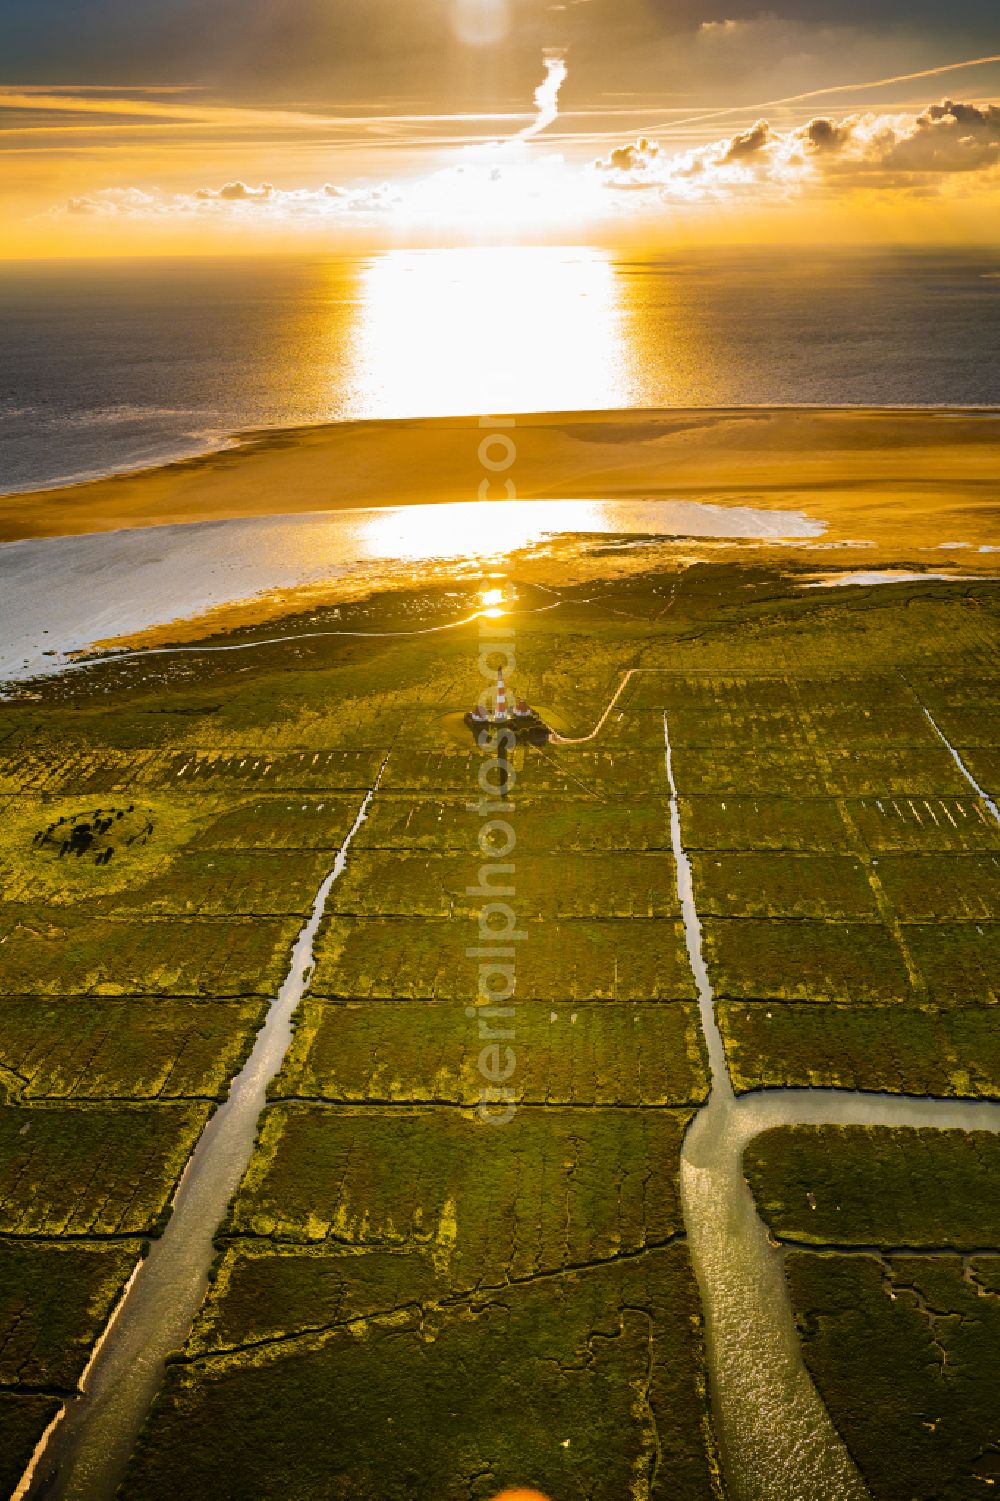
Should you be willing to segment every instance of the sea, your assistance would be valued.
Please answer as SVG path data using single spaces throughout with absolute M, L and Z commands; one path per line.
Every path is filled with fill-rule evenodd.
M 150 465 L 223 447 L 240 431 L 333 421 L 481 413 L 739 405 L 1000 406 L 1000 256 L 983 251 L 718 250 L 640 257 L 582 245 L 383 251 L 356 257 L 193 259 L 0 264 L 0 491 L 13 493 Z

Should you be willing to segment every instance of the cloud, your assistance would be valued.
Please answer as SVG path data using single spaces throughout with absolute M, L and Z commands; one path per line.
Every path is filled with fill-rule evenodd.
M 834 8 L 846 21 L 871 25 L 875 20 L 887 25 L 938 23 L 940 29 L 968 31 L 973 34 L 987 30 L 994 0 L 952 0 L 945 11 L 938 0 L 878 0 L 877 7 L 868 0 L 840 0 L 835 8 L 826 0 L 746 0 L 726 0 L 725 6 L 707 6 L 704 0 L 645 0 L 645 9 L 656 15 L 662 28 L 717 32 L 754 22 L 763 14 L 781 20 L 825 24 Z M 704 21 L 706 10 L 712 18 Z
M 913 72 L 897 73 L 890 76 L 845 84 L 829 85 L 799 93 L 772 98 L 752 106 L 728 106 L 707 111 L 703 111 L 674 120 L 673 125 L 677 127 L 700 123 L 741 113 L 747 109 L 760 110 L 807 102 L 837 94 L 852 94 L 899 84 L 929 79 L 964 70 L 1000 63 L 1000 54 L 991 54 L 974 58 L 921 69 Z M 764 16 L 761 20 L 770 21 L 773 17 Z
M 545 53 L 544 60 L 546 72 L 544 80 L 535 91 L 534 102 L 537 113 L 536 119 L 517 135 L 516 139 L 526 140 L 538 134 L 558 119 L 558 99 L 561 88 L 569 73 L 563 51 L 550 50 Z
M 817 117 L 808 123 L 805 129 L 806 138 L 810 146 L 818 152 L 840 150 L 850 138 L 851 126 L 849 122 L 839 124 L 827 118 Z
M 508 225 L 523 217 L 536 221 L 543 218 L 571 217 L 595 191 L 592 177 L 585 170 L 567 168 L 560 155 L 538 156 L 530 141 L 557 118 L 559 93 L 568 73 L 563 53 L 550 50 L 544 54 L 545 77 L 534 93 L 535 119 L 523 130 L 506 138 L 463 148 L 452 165 L 402 184 L 333 185 L 281 188 L 267 181 L 254 185 L 241 178 L 186 192 L 165 193 L 110 189 L 67 201 L 53 213 L 157 220 L 212 216 L 218 222 L 262 224 L 369 216 L 383 220 L 390 213 L 411 221 L 500 221 Z
M 1000 106 L 944 101 L 918 114 L 856 114 L 840 119 L 819 116 L 798 127 L 781 132 L 762 119 L 745 131 L 689 151 L 671 153 L 658 142 L 644 137 L 616 148 L 593 165 L 607 188 L 652 191 L 667 199 L 719 199 L 767 190 L 786 192 L 850 184 L 928 191 L 956 173 L 987 172 L 1000 167 Z
M 506 46 L 525 59 L 550 21 L 548 5 L 504 0 L 439 0 L 425 4 L 394 0 L 285 0 L 278 4 L 252 4 L 229 0 L 197 5 L 191 0 L 101 0 L 89 5 L 76 0 L 3 0 L 4 52 L 8 77 L 74 80 L 82 76 L 105 82 L 150 75 L 226 85 L 239 79 L 272 85 L 285 97 L 307 97 L 299 85 L 306 79 L 321 79 L 332 98 L 342 83 L 364 78 L 367 86 L 423 93 L 429 81 L 445 87 L 449 70 L 441 63 L 458 17 L 472 28 L 473 40 L 498 40 L 505 11 L 510 13 Z M 752 22 L 763 12 L 801 24 L 826 26 L 832 16 L 871 32 L 908 29 L 964 38 L 995 35 L 997 0 L 837 0 L 725 0 L 709 6 L 704 0 L 618 0 L 605 5 L 568 0 L 568 14 L 579 19 L 573 45 L 607 63 L 608 38 L 629 41 L 655 71 L 657 44 L 683 33 L 695 34 L 707 19 L 709 34 L 724 34 L 727 24 Z
M 596 163 L 598 167 L 610 174 L 635 175 L 649 173 L 654 169 L 661 154 L 661 149 L 657 143 L 646 138 L 640 138 L 634 143 L 626 144 L 611 151 L 607 160 Z
M 943 101 L 917 115 L 872 113 L 850 116 L 840 122 L 818 117 L 804 129 L 812 149 L 826 157 L 823 166 L 828 175 L 866 177 L 877 176 L 880 181 L 905 185 L 919 178 L 944 180 L 953 174 L 987 172 L 1000 166 L 1000 106 Z
M 200 188 L 191 192 L 166 194 L 146 191 L 135 187 L 102 190 L 90 195 L 72 198 L 54 212 L 57 218 L 62 215 L 160 220 L 198 217 L 246 222 L 249 215 L 255 222 L 284 222 L 296 219 L 332 219 L 385 213 L 401 202 L 401 190 L 388 183 L 347 187 L 327 183 L 320 186 L 280 189 L 266 182 L 255 188 L 238 179 L 219 188 Z
M 137 213 L 146 212 L 154 206 L 155 200 L 152 195 L 136 187 L 106 189 L 94 195 L 85 195 L 71 198 L 64 207 L 68 214 L 84 216 L 106 213 Z
M 765 148 L 771 138 L 770 126 L 766 120 L 758 120 L 750 130 L 732 137 L 723 160 L 727 162 L 741 161 L 755 155 Z
M 948 100 L 931 107 L 917 119 L 913 129 L 900 131 L 887 126 L 884 134 L 875 138 L 873 155 L 877 166 L 886 171 L 906 173 L 944 173 L 978 171 L 1000 164 L 1000 107 L 991 104 L 984 107 Z
M 589 168 L 568 163 L 559 153 L 539 154 L 532 140 L 518 136 L 461 151 L 453 163 L 427 175 L 400 182 L 283 186 L 241 178 L 171 193 L 139 186 L 112 188 L 72 197 L 53 212 L 58 217 L 130 220 L 157 224 L 202 222 L 235 227 L 377 225 L 472 226 L 550 225 L 601 219 L 619 212 L 640 213 L 661 204 L 757 204 L 789 202 L 808 194 L 829 199 L 863 190 L 928 198 L 944 192 L 961 193 L 960 183 L 1000 182 L 1000 105 L 943 100 L 917 113 L 858 113 L 839 118 L 822 115 L 783 131 L 763 117 L 742 131 L 680 152 L 647 135 L 616 146 Z M 542 88 L 536 128 L 557 105 L 562 69 L 551 69 Z
M 85 92 L 67 87 L 52 89 L 33 87 L 15 88 L 0 85 L 0 111 L 29 116 L 85 116 L 107 121 L 123 118 L 132 127 L 142 121 L 160 126 L 201 124 L 222 128 L 266 125 L 270 128 L 304 129 L 337 124 L 336 120 L 300 111 L 251 108 L 203 102 L 195 96 L 195 92 L 178 86 L 168 91 L 138 87 L 126 93 L 106 88 Z M 40 125 L 28 124 L 22 127 L 24 132 L 65 128 L 51 123 Z
M 656 141 L 644 137 L 615 149 L 594 164 L 598 174 L 606 187 L 618 190 L 648 190 L 667 198 L 694 201 L 732 197 L 760 189 L 765 184 L 788 187 L 811 170 L 801 141 L 773 131 L 767 121 L 761 120 L 748 130 L 699 148 L 671 153 Z
M 273 185 L 266 183 L 255 189 L 240 181 L 233 181 L 218 189 L 201 189 L 196 192 L 195 198 L 206 201 L 242 202 L 261 202 L 271 200 L 275 191 Z

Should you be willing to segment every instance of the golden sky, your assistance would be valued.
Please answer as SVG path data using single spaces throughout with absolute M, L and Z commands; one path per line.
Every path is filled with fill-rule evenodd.
M 995 243 L 1000 236 L 1000 29 L 995 0 L 868 0 L 777 0 L 766 6 L 736 0 L 427 0 L 245 0 L 0 0 L 5 42 L 0 58 L 0 255 L 19 256 L 369 248 L 384 245 L 566 241 L 639 245 L 833 241 Z

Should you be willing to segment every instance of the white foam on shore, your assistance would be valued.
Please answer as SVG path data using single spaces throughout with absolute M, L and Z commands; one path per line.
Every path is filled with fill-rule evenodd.
M 84 535 L 23 540 L 0 545 L 0 680 L 19 680 L 59 670 L 70 654 L 100 641 L 129 635 L 160 624 L 195 617 L 219 605 L 261 596 L 272 590 L 332 582 L 375 564 L 410 567 L 423 560 L 481 560 L 501 556 L 560 534 L 578 532 L 779 541 L 820 536 L 825 526 L 800 512 L 721 506 L 682 501 L 560 501 L 478 502 L 321 512 L 129 529 Z

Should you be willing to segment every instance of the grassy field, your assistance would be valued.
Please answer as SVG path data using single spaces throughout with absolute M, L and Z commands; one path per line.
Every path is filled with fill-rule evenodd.
M 785 672 L 724 676 L 714 663 L 703 674 L 643 680 L 643 704 L 660 704 L 670 720 L 682 813 L 722 1032 L 737 1089 L 815 1084 L 947 1095 L 1000 1095 L 991 1012 L 1000 997 L 996 979 L 1000 930 L 1000 827 L 932 728 L 923 710 L 929 709 L 967 764 L 990 753 L 997 736 L 997 678 L 984 653 L 995 616 L 987 603 L 952 613 L 959 639 L 928 663 L 931 641 L 920 629 L 938 616 L 937 600 L 857 590 L 852 605 L 825 605 L 832 667 L 820 672 L 809 626 L 787 620 Z M 872 632 L 867 661 L 857 660 L 859 620 Z M 759 655 L 767 629 L 756 631 L 741 657 Z M 914 627 L 908 641 L 900 636 L 904 614 Z
M 210 1112 L 206 1105 L 172 1103 L 149 1107 L 90 1105 L 73 1108 L 37 1105 L 0 1107 L 0 1233 L 7 1236 L 98 1236 L 151 1234 L 163 1226 L 171 1193 Z M 24 1194 L 24 1184 L 31 1183 L 31 1195 Z
M 793 1243 L 785 1252 L 785 1272 L 808 1370 L 876 1501 L 969 1501 L 1000 1480 L 1000 1437 L 995 1400 L 997 1339 L 1000 1334 L 1000 1254 L 982 1249 L 1000 1244 L 995 1182 L 1000 1160 L 1000 1143 L 994 1135 L 871 1128 L 798 1128 L 772 1131 L 757 1139 L 746 1152 L 745 1172 L 772 1237 Z
M 747 1149 L 743 1167 L 762 1216 L 776 1237 L 802 1242 L 862 1246 L 877 1243 L 891 1247 L 934 1248 L 944 1246 L 970 1251 L 1000 1244 L 1000 1205 L 994 1187 L 1000 1166 L 1000 1138 L 992 1134 L 871 1127 L 824 1127 L 800 1126 L 771 1131 L 756 1139 Z
M 39 1439 L 62 1408 L 62 1400 L 58 1395 L 32 1394 L 24 1389 L 17 1392 L 0 1392 L 0 1485 L 8 1495 L 14 1493 L 31 1458 Z
M 102 998 L 77 997 L 67 1001 L 35 997 L 12 997 L 0 1002 L 0 1086 L 5 1086 L 10 1100 L 159 1099 L 222 1096 L 229 1079 L 248 1053 L 267 1004 L 260 998 L 197 1001 L 169 998 L 152 1005 L 145 998 L 131 997 L 112 1002 Z
M 517 994 L 522 1000 L 565 1001 L 600 999 L 624 1001 L 693 999 L 696 989 L 688 966 L 680 921 L 653 922 L 568 920 L 528 921 L 517 958 Z M 475 922 L 453 923 L 440 916 L 437 920 L 329 917 L 321 928 L 311 989 L 315 995 L 335 998 L 475 1000 L 477 972 L 464 951 L 478 940 Z
M 5 1335 L 0 1358 L 0 1384 L 5 1388 L 23 1387 L 72 1389 L 84 1365 L 92 1343 L 121 1292 L 137 1260 L 136 1244 L 130 1242 L 75 1244 L 6 1241 L 0 1248 L 0 1327 Z
M 515 1280 L 633 1252 L 677 1234 L 681 1229 L 676 1179 L 679 1145 L 689 1114 L 660 1111 L 600 1109 L 578 1112 L 557 1107 L 524 1107 L 504 1129 L 487 1130 L 474 1114 L 453 1109 L 414 1106 L 383 1112 L 278 1101 L 270 1107 L 256 1155 L 231 1212 L 227 1232 L 297 1242 L 334 1241 L 340 1244 L 424 1245 L 449 1269 L 456 1289 Z
M 528 851 L 534 862 L 538 857 L 558 854 L 605 855 L 623 851 L 654 852 L 670 859 L 669 809 L 662 797 L 627 806 L 602 804 L 584 797 L 559 800 L 518 796 L 515 804 L 517 848 L 522 857 Z M 444 798 L 380 795 L 355 841 L 358 850 L 433 851 L 439 854 L 468 854 L 476 847 L 482 820 L 474 806 L 470 808 L 468 796 Z M 662 747 L 662 720 L 658 720 L 658 733 Z M 564 869 L 569 873 L 571 862 L 563 860 Z M 493 848 L 502 841 L 493 836 Z
M 878 1501 L 913 1501 L 914 1497 L 961 1501 L 986 1494 L 1000 1479 L 1000 1449 L 995 1400 L 997 1344 L 1000 1334 L 1000 1256 L 911 1256 L 864 1253 L 850 1256 L 793 1252 L 786 1256 L 786 1271 L 807 1365 L 833 1417 Z
M 512 1087 L 518 1110 L 502 1130 L 478 1122 L 481 1083 L 474 960 L 482 863 L 498 857 L 498 834 L 477 845 L 480 755 L 460 723 L 480 688 L 473 625 L 421 640 L 306 636 L 251 652 L 99 663 L 0 703 L 0 1226 L 13 1295 L 1 1304 L 0 1440 L 13 1476 L 81 1369 L 128 1272 L 163 1225 L 174 1184 L 214 1104 L 243 1060 L 286 968 L 300 924 L 383 763 L 385 771 L 331 896 L 290 1051 L 270 1091 L 258 1145 L 219 1239 L 213 1282 L 190 1341 L 170 1368 L 123 1493 L 134 1501 L 181 1495 L 487 1501 L 503 1484 L 532 1483 L 559 1501 L 692 1501 L 722 1496 L 708 1406 L 702 1321 L 681 1222 L 676 1174 L 684 1127 L 707 1095 L 707 1062 L 676 895 L 662 716 L 666 715 L 716 1008 L 737 1091 L 782 1084 L 1000 1098 L 1000 831 L 923 714 L 926 707 L 994 797 L 998 791 L 1000 590 L 987 583 L 803 591 L 796 572 L 816 567 L 816 555 L 718 552 L 685 568 L 638 548 L 626 569 L 581 550 L 565 582 L 526 559 L 513 684 L 567 736 L 588 735 L 628 668 L 638 667 L 597 741 L 519 750 L 505 810 L 516 834 L 512 901 L 524 938 L 517 943 Z M 750 1151 L 746 1171 L 773 1233 L 816 1248 L 789 1254 L 787 1265 L 808 1361 L 878 1500 L 978 1495 L 970 1479 L 990 1443 L 967 1373 L 984 1371 L 998 1163 L 993 1139 L 893 1132 L 773 1133 Z M 414 587 L 345 604 L 343 613 L 289 615 L 292 631 L 411 628 L 475 607 L 476 590 Z M 900 1465 L 881 1457 L 865 1384 L 881 1345 L 880 1386 L 904 1394 L 885 1410 L 899 1415 Z M 929 1398 L 928 1359 L 939 1360 L 922 1302 L 943 1309 L 957 1388 L 935 1418 Z M 74 819 L 112 823 L 78 854 L 64 845 Z M 263 628 L 247 623 L 226 640 L 254 640 Z
M 673 858 L 664 852 L 623 854 L 609 853 L 579 855 L 569 862 L 563 854 L 524 853 L 510 862 L 519 913 L 525 920 L 604 919 L 679 919 L 680 911 Z M 359 852 L 332 893 L 328 911 L 352 916 L 449 918 L 470 921 L 484 902 L 476 873 L 484 861 L 476 845 L 462 856 L 410 853 L 394 850 Z
M 716 995 L 721 999 L 756 999 L 776 1002 L 809 1000 L 818 1004 L 869 1001 L 905 1003 L 910 993 L 910 980 L 905 961 L 890 929 L 878 921 L 863 922 L 733 919 L 707 919 L 704 926 L 706 956 Z
M 75 910 L 65 911 L 0 904 L 0 944 L 3 948 L 0 996 L 30 994 L 66 997 L 84 995 L 212 996 L 270 995 L 275 991 L 287 967 L 287 952 L 302 922 L 296 918 L 174 919 L 106 918 Z
M 526 1104 L 633 1106 L 680 1106 L 703 1102 L 708 1092 L 707 1066 L 696 1005 L 599 1002 L 520 1005 L 515 1018 L 519 1065 L 513 1086 L 518 1100 Z M 481 1044 L 463 1009 L 448 1002 L 421 1003 L 399 1002 L 331 1004 L 310 1000 L 301 1008 L 292 1047 L 273 1090 L 276 1097 L 314 1098 L 342 1103 L 416 1101 L 475 1106 L 483 1080 L 478 1067 Z
M 39 712 L 9 701 L 0 707 L 3 753 L 0 771 L 0 1186 L 3 1264 L 0 1339 L 6 1365 L 0 1375 L 0 1491 L 11 1492 L 43 1428 L 78 1382 L 91 1349 L 148 1241 L 162 1231 L 176 1183 L 211 1112 L 249 1052 L 267 1005 L 286 972 L 291 943 L 358 810 L 357 788 L 385 751 L 273 753 L 261 716 L 245 717 L 220 749 L 213 744 L 214 712 L 177 705 L 173 691 L 108 694 L 85 674 L 73 701 L 53 682 Z
M 720 851 L 691 858 L 699 911 L 704 917 L 755 918 L 806 918 L 844 922 L 876 916 L 877 907 L 866 869 L 859 859 L 850 855 L 790 854 L 774 849 L 763 851 Z
M 897 1005 L 823 1004 L 788 1002 L 778 1005 L 719 1002 L 717 1013 L 736 1090 L 793 1084 L 948 1097 L 980 1096 L 1000 1099 L 1000 1037 L 994 1008 L 987 1006 L 908 1006 L 903 1013 Z
M 631 1261 L 571 1271 L 563 1276 L 435 1305 L 424 1280 L 408 1285 L 409 1302 L 278 1344 L 174 1367 L 123 1491 L 127 1498 L 161 1497 L 180 1485 L 220 1497 L 322 1495 L 359 1501 L 455 1501 L 488 1496 L 525 1478 L 568 1501 L 615 1501 L 628 1493 L 706 1501 L 718 1495 L 714 1467 L 706 1451 L 707 1424 L 696 1297 L 682 1245 Z M 267 1258 L 253 1299 L 281 1309 L 283 1293 L 312 1319 L 341 1306 L 342 1257 L 315 1258 L 309 1267 L 275 1256 Z M 232 1299 L 248 1295 L 238 1268 L 231 1279 Z M 222 1465 L 216 1458 L 220 1431 L 231 1435 Z M 377 1284 L 379 1272 L 364 1266 L 366 1288 Z M 319 1441 L 319 1434 L 338 1436 L 333 1444 Z

